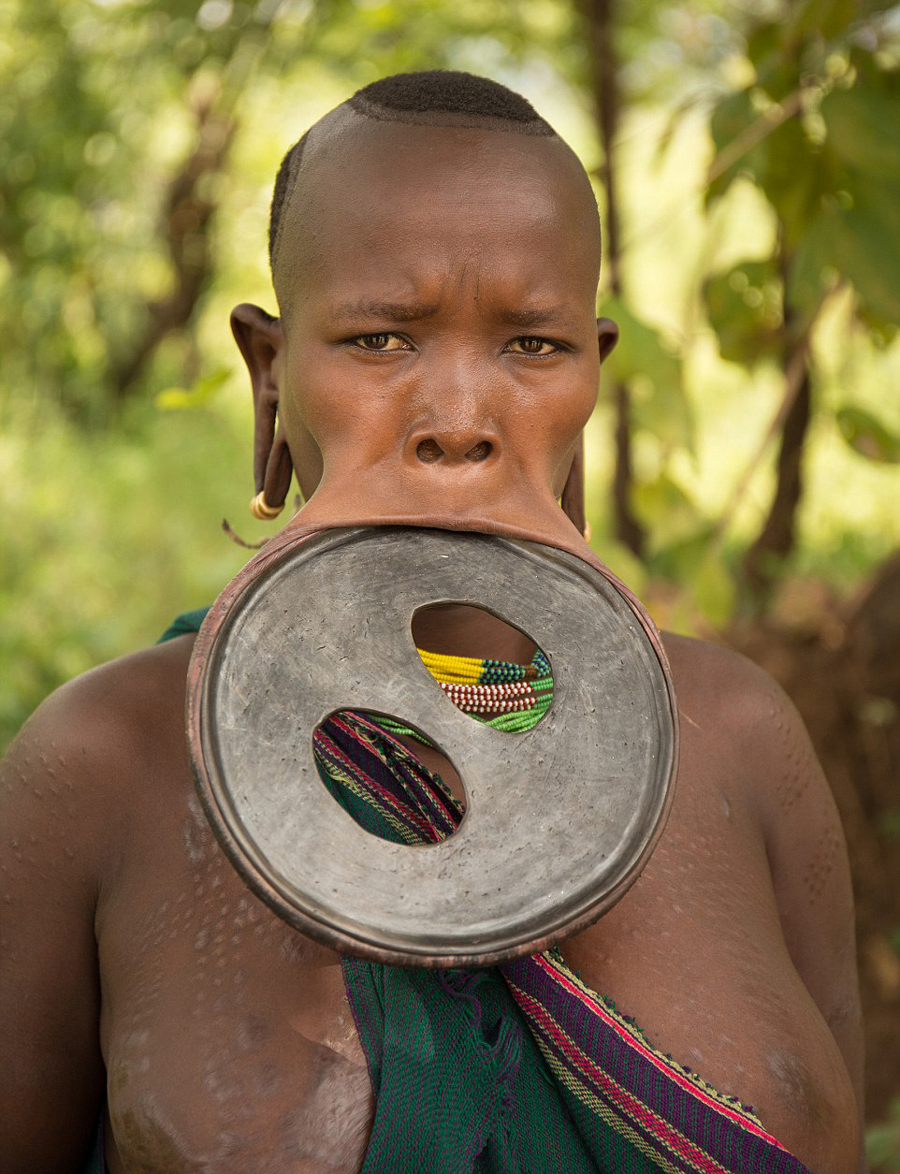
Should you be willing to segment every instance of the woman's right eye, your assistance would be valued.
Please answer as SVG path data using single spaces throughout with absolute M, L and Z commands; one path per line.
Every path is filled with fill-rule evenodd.
M 389 333 L 359 335 L 351 340 L 353 344 L 363 350 L 375 353 L 383 353 L 409 349 L 409 344 L 398 335 Z

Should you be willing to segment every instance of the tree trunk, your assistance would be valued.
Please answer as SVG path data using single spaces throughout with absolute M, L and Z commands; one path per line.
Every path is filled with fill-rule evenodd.
M 207 106 L 197 110 L 197 138 L 192 152 L 169 186 L 164 215 L 164 235 L 174 271 L 174 287 L 167 297 L 146 307 L 146 325 L 130 352 L 119 360 L 111 374 L 111 386 L 115 400 L 122 401 L 133 391 L 160 344 L 168 335 L 187 326 L 212 275 L 213 263 L 210 235 L 216 204 L 210 194 L 210 178 L 222 172 L 235 131 L 235 121 L 215 114 Z
M 785 559 L 793 551 L 796 541 L 796 515 L 803 491 L 803 459 L 806 439 L 811 418 L 811 383 L 808 361 L 804 354 L 803 361 L 804 366 L 797 392 L 784 419 L 778 457 L 776 487 L 769 513 L 760 534 L 745 554 L 742 569 L 751 599 L 758 610 L 763 610 Z
M 606 212 L 604 220 L 605 260 L 609 274 L 609 288 L 616 296 L 621 293 L 620 225 L 615 158 L 615 141 L 619 123 L 620 103 L 618 84 L 618 62 L 614 40 L 615 0 L 579 0 L 589 48 L 589 66 L 595 118 L 603 154 L 600 176 L 606 195 Z M 634 513 L 632 504 L 633 476 L 630 391 L 623 382 L 614 387 L 614 423 L 615 463 L 612 487 L 613 526 L 615 537 L 641 558 L 646 544 L 644 530 Z
M 796 546 L 796 516 L 803 490 L 803 458 L 812 412 L 812 392 L 809 348 L 811 331 L 819 309 L 804 318 L 787 302 L 787 292 L 793 259 L 784 244 L 784 232 L 780 228 L 778 263 L 784 291 L 783 357 L 786 397 L 776 469 L 776 487 L 767 518 L 757 538 L 745 553 L 741 568 L 753 611 L 764 613 L 774 585 L 786 560 Z

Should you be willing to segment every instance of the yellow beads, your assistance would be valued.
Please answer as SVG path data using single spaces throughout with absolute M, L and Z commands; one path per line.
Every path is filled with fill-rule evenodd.
M 484 661 L 479 658 L 434 653 L 421 649 L 417 650 L 423 662 L 433 677 L 440 683 L 453 684 L 478 684 L 484 668 Z

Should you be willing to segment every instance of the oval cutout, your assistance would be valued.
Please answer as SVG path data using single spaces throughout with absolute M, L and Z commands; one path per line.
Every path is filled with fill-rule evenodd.
M 548 712 L 553 700 L 552 667 L 549 658 L 530 635 L 489 610 L 466 602 L 445 601 L 420 608 L 413 615 L 411 629 L 414 643 L 426 668 L 447 697 L 468 716 L 503 732 L 524 733 L 538 724 Z
M 398 732 L 412 729 L 395 717 L 346 709 L 333 713 L 313 731 L 313 754 L 320 779 L 330 795 L 364 831 L 387 841 L 419 846 L 442 842 L 458 830 L 465 811 L 465 791 L 458 772 L 432 740 L 415 730 L 411 735 Z

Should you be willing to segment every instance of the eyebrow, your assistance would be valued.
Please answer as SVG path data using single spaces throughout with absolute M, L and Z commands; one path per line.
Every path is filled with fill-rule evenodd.
M 425 320 L 435 315 L 440 307 L 437 303 L 399 302 L 361 299 L 353 302 L 340 303 L 332 308 L 331 315 L 334 320 L 354 322 L 365 318 L 381 322 L 398 322 L 403 323 Z M 501 323 L 525 329 L 542 327 L 551 324 L 563 325 L 569 319 L 569 308 L 563 304 L 539 308 L 511 307 L 498 312 L 496 316 Z
M 550 324 L 559 323 L 568 317 L 566 306 L 550 306 L 542 308 L 512 308 L 504 310 L 498 313 L 498 317 L 503 323 L 526 328 L 536 328 Z
M 357 320 L 361 317 L 383 321 L 408 322 L 422 320 L 434 316 L 440 308 L 435 304 L 429 304 L 414 302 L 391 302 L 362 299 L 358 301 L 339 304 L 332 309 L 332 317 L 341 320 Z

